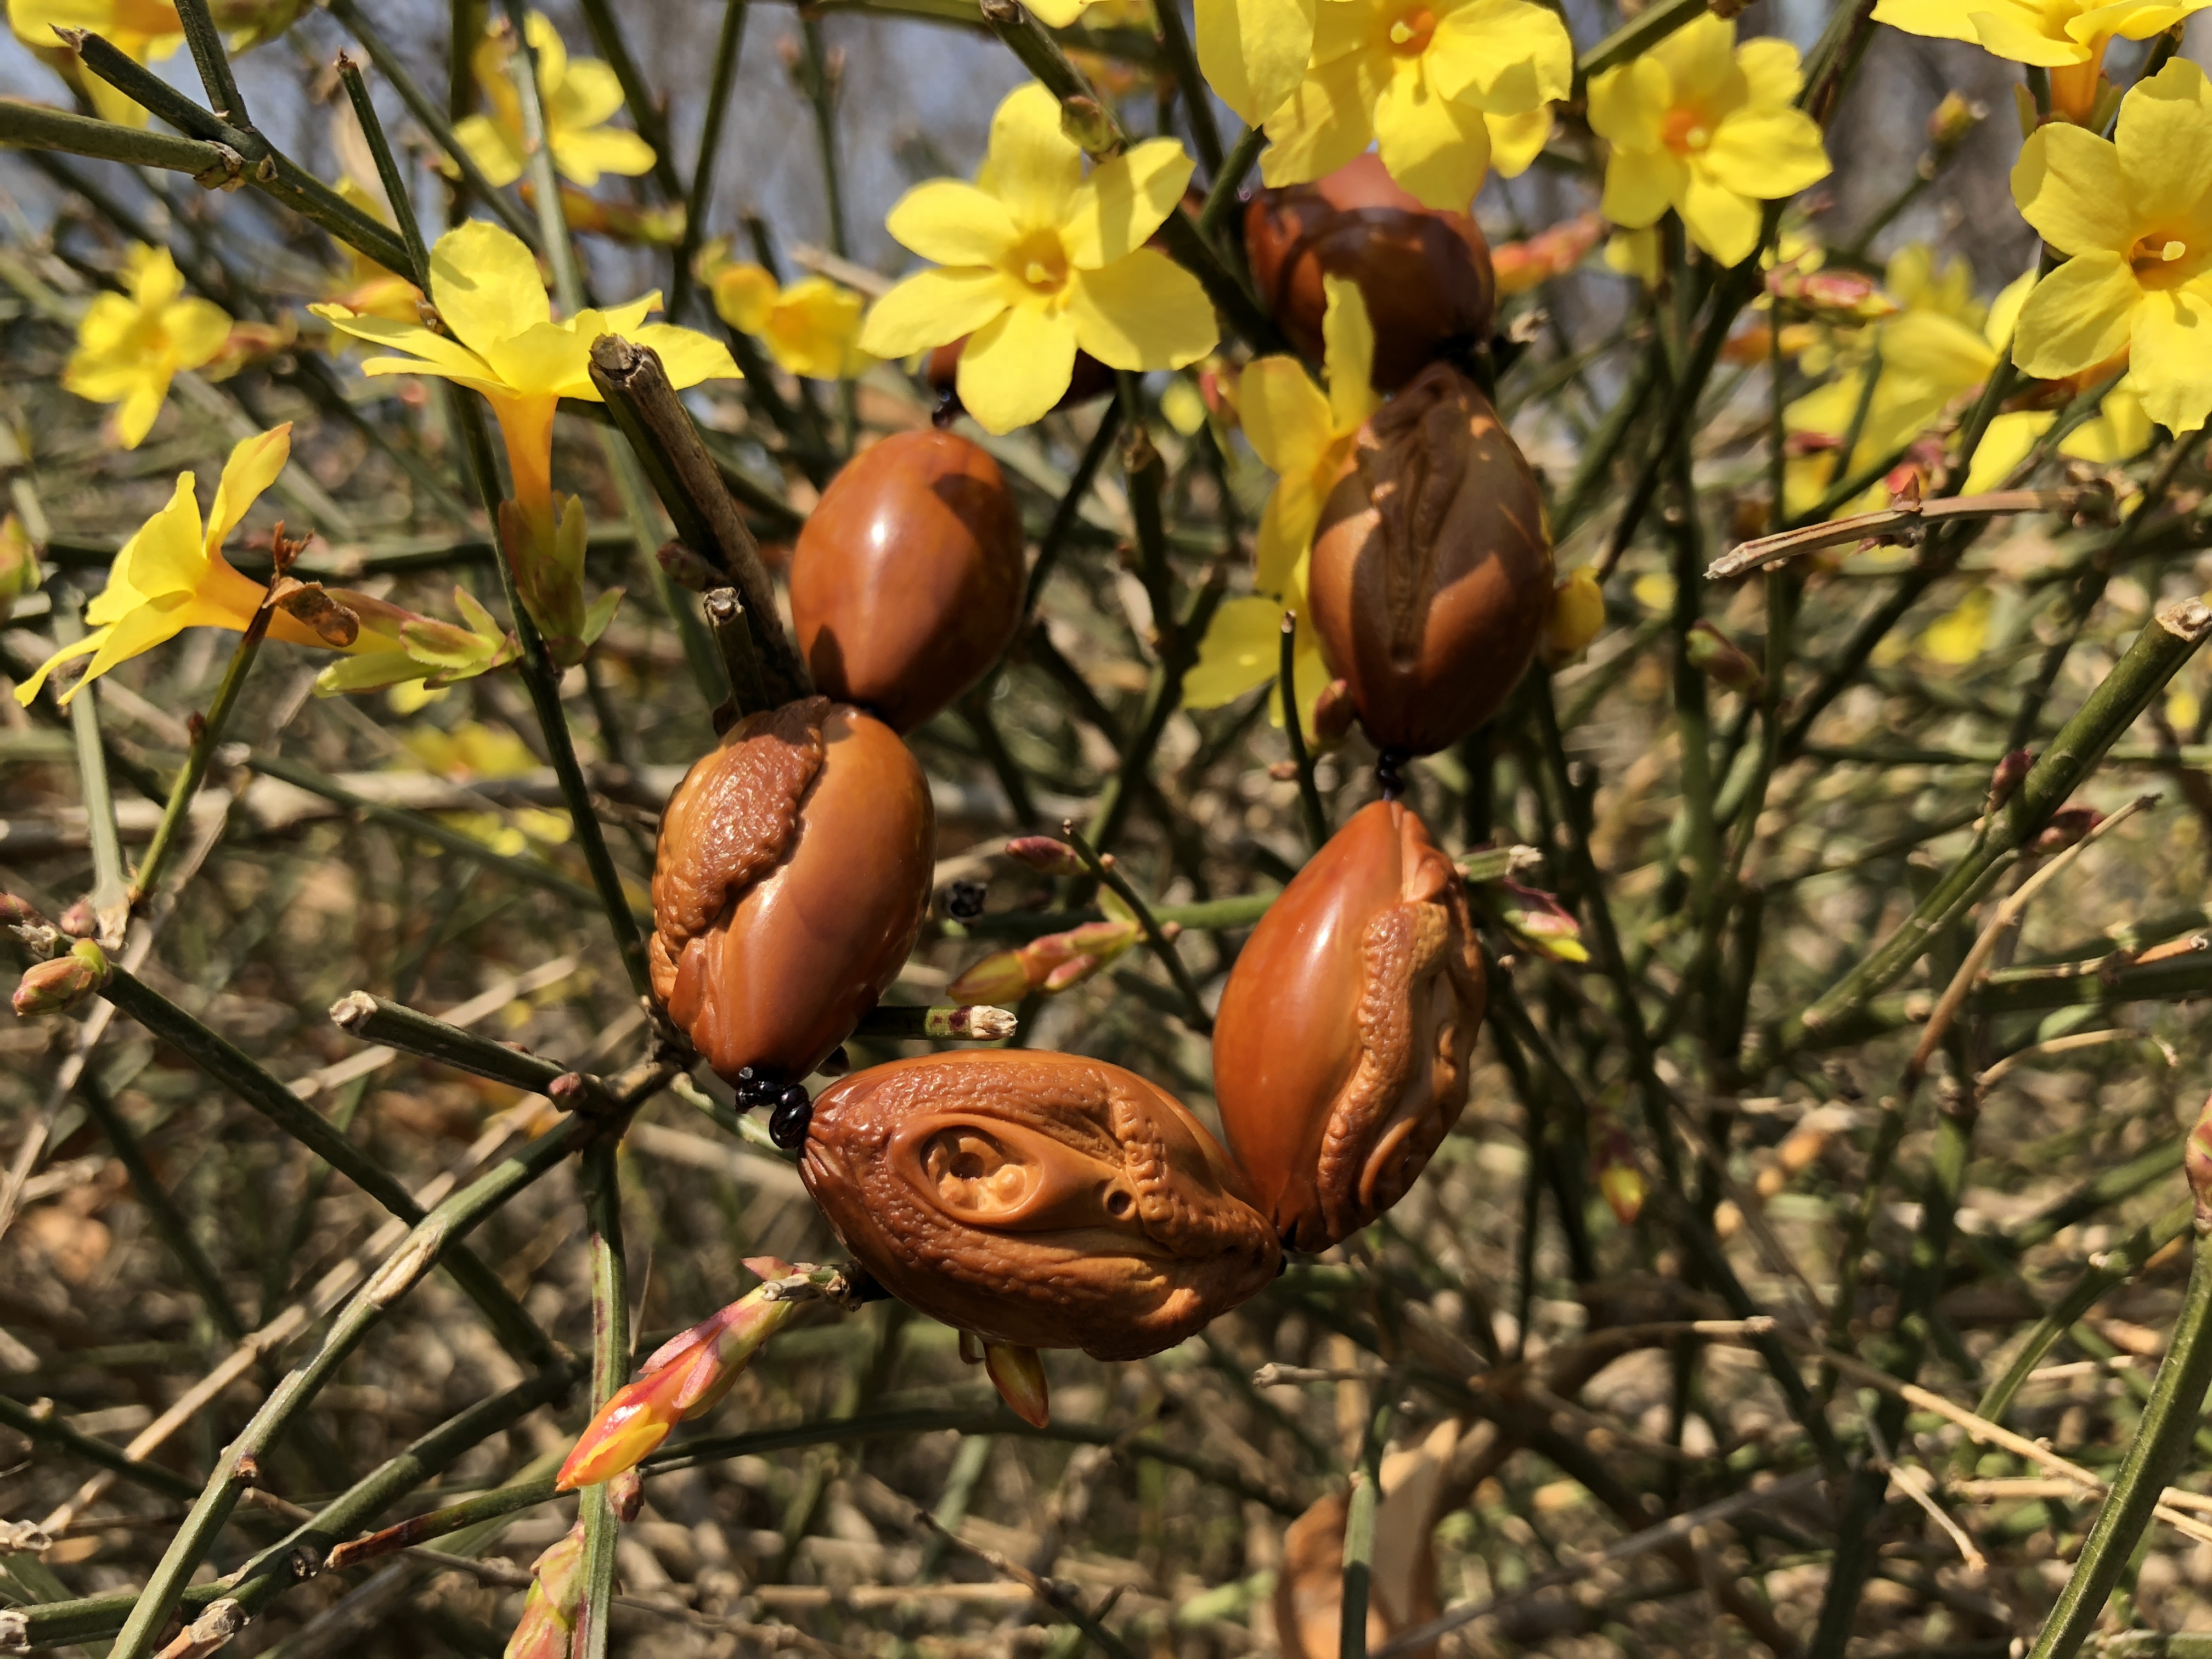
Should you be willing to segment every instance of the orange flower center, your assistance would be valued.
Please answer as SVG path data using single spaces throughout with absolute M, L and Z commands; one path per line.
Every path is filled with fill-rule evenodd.
M 1668 112 L 1662 122 L 1662 136 L 1666 147 L 1679 157 L 1705 152 L 1711 141 L 1711 129 L 1700 111 L 1688 107 L 1675 107 Z
M 2193 246 L 2184 236 L 2166 229 L 2154 229 L 2137 239 L 2130 252 L 2130 264 L 2139 283 L 2148 289 L 2165 289 L 2175 287 L 2200 273 L 2205 266 L 2204 249 Z
M 1001 269 L 1039 297 L 1054 297 L 1065 288 L 1069 274 L 1069 263 L 1057 232 L 1048 228 L 1030 232 L 1011 246 Z
M 1392 51 L 1401 57 L 1418 57 L 1427 50 L 1437 27 L 1437 18 L 1431 8 L 1422 6 L 1405 12 L 1391 23 L 1389 35 Z

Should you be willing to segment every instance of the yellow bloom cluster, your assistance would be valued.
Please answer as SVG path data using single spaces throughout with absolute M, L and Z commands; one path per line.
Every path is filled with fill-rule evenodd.
M 714 269 L 709 286 L 717 314 L 732 327 L 761 339 L 779 367 L 796 376 L 825 380 L 849 379 L 865 372 L 872 360 L 858 345 L 864 301 L 860 295 L 820 276 L 809 276 L 786 287 L 762 265 L 738 261 Z
M 598 59 L 569 58 L 558 33 L 542 12 L 529 13 L 525 31 L 527 46 L 535 54 L 548 145 L 561 176 L 588 189 L 604 175 L 635 176 L 651 170 L 656 158 L 652 148 L 637 133 L 605 125 L 624 105 L 621 85 L 611 66 Z M 471 57 L 471 69 L 490 111 L 459 122 L 454 134 L 492 184 L 504 186 L 522 176 L 526 158 L 512 31 L 501 22 L 486 33 Z
M 79 322 L 77 344 L 64 372 L 63 386 L 89 401 L 117 404 L 109 428 L 122 448 L 136 448 L 151 429 L 176 374 L 207 365 L 222 352 L 232 330 L 232 319 L 211 301 L 183 295 L 184 280 L 169 251 L 138 243 L 131 249 L 124 270 L 125 293 L 96 295 Z
M 1031 82 L 1010 93 L 994 114 L 987 157 L 973 184 L 944 178 L 913 188 L 891 210 L 886 226 L 899 243 L 939 265 L 901 282 L 868 312 L 859 347 L 878 358 L 900 358 L 969 336 L 957 374 L 963 405 L 988 431 L 1004 433 L 1037 420 L 1068 390 L 1078 348 L 1114 368 L 1136 371 L 1180 368 L 1211 352 L 1219 337 L 1211 304 L 1195 279 L 1146 243 L 1177 207 L 1194 167 L 1177 140 L 1153 138 L 1084 173 L 1084 151 L 1062 132 L 1060 105 L 1043 87 Z

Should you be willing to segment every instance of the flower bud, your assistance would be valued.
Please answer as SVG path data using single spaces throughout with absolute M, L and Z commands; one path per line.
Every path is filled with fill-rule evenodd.
M 56 925 L 60 932 L 74 939 L 96 939 L 100 931 L 100 917 L 88 895 L 74 901 L 62 914 Z
M 1553 896 L 1504 878 L 1485 886 L 1485 900 L 1501 925 L 1536 951 L 1552 959 L 1577 963 L 1589 961 L 1588 951 L 1581 943 L 1580 926 L 1573 915 Z
M 1592 212 L 1554 225 L 1523 240 L 1504 244 L 1492 251 L 1497 290 L 1501 297 L 1522 293 L 1574 270 L 1606 234 L 1607 224 L 1601 214 Z
M 1528 666 L 1543 635 L 1554 588 L 1551 547 L 1535 477 L 1474 380 L 1445 364 L 1431 367 L 1361 426 L 1322 510 L 1310 568 L 1310 611 L 1331 664 L 1344 676 L 1362 723 L 1378 746 L 1426 754 L 1444 748 L 1493 715 Z
M 1049 1423 L 1049 1388 L 1039 1352 L 1034 1347 L 993 1342 L 984 1344 L 984 1362 L 987 1374 L 1009 1407 L 1023 1420 L 1041 1430 Z
M 748 1260 L 746 1267 L 768 1283 L 662 1346 L 643 1362 L 638 1376 L 610 1396 L 580 1436 L 556 1476 L 556 1489 L 566 1491 L 610 1480 L 635 1466 L 659 1447 L 678 1423 L 702 1415 L 723 1398 L 765 1341 L 787 1322 L 800 1304 L 778 1297 L 769 1286 L 793 1272 L 790 1265 L 771 1257 Z
M 1045 935 L 1018 949 L 995 952 L 973 964 L 948 987 L 947 994 L 964 1001 L 1002 1003 L 1018 1000 L 1034 991 L 1054 994 L 1083 982 L 1133 946 L 1142 936 L 1141 927 L 1135 921 L 1118 920 L 1085 924 L 1062 933 Z
M 1020 515 L 995 461 L 976 444 L 951 433 L 930 430 L 896 434 L 857 455 L 833 479 L 799 532 L 790 572 L 790 596 L 798 640 L 817 684 L 827 695 L 868 708 L 901 733 L 915 729 L 976 684 L 1010 644 L 1020 619 L 1025 585 Z
M 24 972 L 12 997 L 13 1011 L 20 1017 L 67 1012 L 85 996 L 105 985 L 110 972 L 106 957 L 96 942 L 86 939 L 79 941 L 66 953 L 33 965 Z
M 1605 614 L 1601 588 L 1591 567 L 1583 566 L 1557 580 L 1537 656 L 1547 668 L 1555 668 L 1577 660 L 1603 626 Z
M 504 1650 L 504 1659 L 568 1659 L 581 1595 L 580 1571 L 584 1542 L 584 1525 L 580 1519 L 566 1535 L 542 1553 L 533 1565 L 533 1577 L 520 1618 Z
M 946 994 L 963 1003 L 1002 1004 L 1019 1001 L 1036 988 L 1023 951 L 1017 948 L 996 951 L 973 963 L 948 986 Z
M 1899 308 L 1870 275 L 1846 270 L 1808 269 L 1794 261 L 1767 271 L 1764 281 L 1768 294 L 1778 304 L 1779 315 L 1854 328 L 1894 314 Z
M 1277 1273 L 1280 1251 L 1233 1160 L 1176 1099 L 1129 1071 L 1083 1056 L 1030 1050 L 965 1050 L 906 1060 L 854 1073 L 817 1097 L 799 1161 L 802 1180 L 848 1248 L 877 1282 L 920 1311 L 991 1343 L 1036 1348 L 1079 1348 L 1100 1359 L 1139 1358 L 1173 1346 L 1260 1291 Z
M 1084 877 L 1088 869 L 1072 847 L 1055 838 L 1040 836 L 1012 837 L 1004 848 L 1007 856 L 1045 875 L 1059 878 Z
M 2008 800 L 2032 769 L 2034 757 L 2031 750 L 2022 748 L 2010 751 L 2002 757 L 1993 772 L 1989 788 L 1985 811 L 1994 811 Z
M 1643 1170 L 1635 1155 L 1633 1144 L 1624 1132 L 1615 1127 L 1606 1131 L 1597 1150 L 1595 1176 L 1601 1194 L 1623 1227 L 1632 1225 L 1638 1217 L 1648 1193 Z
M 1938 163 L 1955 152 L 1989 112 L 1987 106 L 1978 100 L 1970 100 L 1956 90 L 1948 91 L 1929 118 L 1927 125 L 1928 137 Z
M 728 574 L 679 540 L 670 540 L 658 548 L 655 558 L 672 582 L 689 591 L 703 594 L 714 589 L 731 585 Z
M 635 1468 L 615 1476 L 608 1484 L 610 1505 L 617 1521 L 624 1524 L 634 1522 L 641 1510 L 644 1498 L 641 1475 Z
M 2061 852 L 2080 842 L 2103 822 L 2105 814 L 2087 806 L 2069 806 L 2055 811 L 2045 827 L 2031 843 L 2033 852 L 2045 856 Z
M 1495 283 L 1486 240 L 1465 213 L 1427 209 L 1391 179 L 1378 154 L 1362 155 L 1320 180 L 1256 191 L 1244 211 L 1246 247 L 1255 284 L 1263 302 L 1299 354 L 1316 363 L 1323 359 L 1324 276 L 1350 278 L 1362 292 L 1376 337 L 1370 380 L 1377 391 L 1395 391 L 1437 359 L 1487 343 L 1493 319 Z
M 787 1082 L 804 1077 L 840 1045 L 896 975 L 929 908 L 935 817 L 927 780 L 904 744 L 885 725 L 857 709 L 815 696 L 738 720 L 676 789 L 663 816 L 652 889 L 655 928 L 647 950 L 654 994 L 716 1073 L 732 1081 L 744 1067 Z
M 2209 1097 L 2185 1144 L 2183 1160 L 2185 1174 L 2193 1196 L 2197 1226 L 2201 1230 L 2212 1228 L 2212 1097 Z
M 1755 698 L 1763 691 L 1765 679 L 1756 664 L 1715 626 L 1700 619 L 1691 626 L 1685 639 L 1688 661 L 1703 674 L 1722 685 Z
M 1401 803 L 1376 801 L 1355 814 L 1301 870 L 1255 927 L 1222 993 L 1214 1038 L 1216 1091 L 1224 1133 L 1275 1227 L 1291 1248 L 1318 1251 L 1366 1225 L 1402 1197 L 1468 1103 L 1472 1050 L 1486 1004 L 1484 970 L 1459 872 L 1434 845 L 1419 816 Z

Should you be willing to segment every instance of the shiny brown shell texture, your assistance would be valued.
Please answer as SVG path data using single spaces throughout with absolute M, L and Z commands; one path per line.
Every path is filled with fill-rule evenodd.
M 1279 1245 L 1231 1158 L 1177 1100 L 1133 1072 L 1084 1056 L 1029 1050 L 944 1051 L 872 1068 L 842 1079 L 817 1097 L 800 1161 L 801 1179 L 854 1257 L 884 1287 L 921 1312 L 988 1340 L 1040 1348 L 1079 1348 L 1101 1360 L 1139 1358 L 1177 1344 L 1264 1287 L 1279 1268 Z

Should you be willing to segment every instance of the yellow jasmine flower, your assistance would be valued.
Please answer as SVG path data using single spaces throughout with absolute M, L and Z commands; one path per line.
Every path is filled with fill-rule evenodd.
M 2045 380 L 2075 376 L 2128 350 L 2134 385 L 2152 419 L 2178 433 L 2197 430 L 2212 410 L 2212 86 L 2197 65 L 2178 58 L 2123 99 L 2113 142 L 2069 124 L 2050 123 L 2029 136 L 2012 174 L 2012 191 L 2023 215 L 2051 246 L 2072 257 L 2037 285 L 2020 316 L 2013 355 L 2024 373 Z
M 2090 123 L 2097 102 L 2105 50 L 2113 38 L 2142 40 L 2168 29 L 2211 0 L 1879 0 L 1871 16 L 1911 34 L 1976 43 L 1996 57 L 2048 70 L 2052 111 L 2078 125 Z
M 1328 276 L 1323 328 L 1326 396 L 1293 357 L 1264 357 L 1246 367 L 1238 384 L 1237 409 L 1245 432 L 1259 458 L 1279 476 L 1263 512 L 1257 539 L 1254 597 L 1227 600 L 1218 610 L 1184 685 L 1183 701 L 1192 708 L 1215 708 L 1279 678 L 1280 625 L 1285 609 L 1297 611 L 1293 673 L 1303 727 L 1311 732 L 1314 702 L 1331 677 L 1308 614 L 1307 582 L 1311 548 L 1324 502 L 1362 425 L 1381 402 L 1370 386 L 1375 337 L 1358 284 Z
M 203 526 L 191 471 L 179 474 L 172 498 L 118 552 L 104 589 L 86 607 L 87 635 L 54 653 L 15 694 L 27 708 L 57 665 L 88 654 L 93 659 L 82 676 L 59 699 L 65 706 L 82 687 L 118 665 L 162 644 L 188 627 L 211 626 L 244 632 L 263 604 L 268 590 L 233 568 L 222 556 L 221 546 L 289 459 L 289 423 L 236 444 L 223 470 L 207 520 Z M 328 649 L 334 646 L 309 624 L 280 608 L 270 622 L 268 637 Z M 328 598 L 352 611 L 377 605 L 362 595 L 326 589 Z M 376 650 L 381 636 L 365 625 L 348 651 Z
M 866 371 L 872 359 L 858 345 L 864 301 L 859 295 L 817 275 L 781 288 L 773 275 L 759 264 L 735 262 L 715 270 L 711 286 L 714 308 L 726 323 L 762 340 L 778 365 L 794 375 L 823 380 L 850 379 Z
M 137 243 L 128 256 L 123 276 L 127 294 L 102 293 L 91 301 L 78 325 L 78 343 L 64 372 L 64 388 L 90 401 L 118 405 L 110 421 L 114 439 L 125 449 L 136 448 L 154 425 L 175 374 L 207 364 L 222 350 L 232 327 L 232 319 L 210 301 L 183 296 L 184 279 L 167 250 Z
M 1759 240 L 1762 201 L 1789 198 L 1828 175 L 1831 169 L 1817 124 L 1793 104 L 1803 81 L 1796 50 L 1786 41 L 1764 37 L 1736 46 L 1734 23 L 1707 12 L 1634 60 L 1599 75 L 1589 83 L 1589 125 L 1611 145 L 1601 206 L 1609 220 L 1631 230 L 1652 226 L 1670 207 L 1677 211 L 1694 243 L 1724 265 L 1749 257 Z
M 9 20 L 14 36 L 88 94 L 98 114 L 108 120 L 137 127 L 145 126 L 149 113 L 134 100 L 99 77 L 76 69 L 76 54 L 60 45 L 54 32 L 58 27 L 94 32 L 140 64 L 161 61 L 173 55 L 184 40 L 181 21 L 170 0 L 6 0 Z
M 1071 27 L 1079 23 L 1087 27 L 1127 28 L 1152 32 L 1156 25 L 1151 0 L 1042 0 L 1028 8 L 1042 22 L 1054 29 Z
M 1215 316 L 1197 280 L 1145 242 L 1176 208 L 1194 167 L 1177 140 L 1150 139 L 1085 173 L 1083 151 L 1061 132 L 1060 104 L 1042 86 L 1030 82 L 1009 94 L 994 114 L 987 156 L 972 185 L 948 178 L 927 181 L 906 193 L 885 221 L 897 241 L 939 265 L 903 280 L 869 309 L 860 348 L 879 358 L 900 358 L 971 335 L 959 361 L 957 386 L 963 404 L 987 430 L 1002 434 L 1039 419 L 1068 389 L 1078 347 L 1113 368 L 1137 371 L 1180 368 L 1211 352 L 1218 339 Z
M 548 144 L 559 173 L 578 185 L 590 187 L 605 173 L 632 177 L 647 173 L 656 159 L 653 150 L 637 133 L 603 125 L 624 105 L 620 82 L 609 64 L 592 58 L 570 59 L 556 31 L 544 15 L 532 10 L 526 21 L 526 42 L 536 53 Z M 458 123 L 454 134 L 493 185 L 506 185 L 521 176 L 526 161 L 511 29 L 501 22 L 489 31 L 471 57 L 476 80 L 491 109 Z
M 309 307 L 346 333 L 412 356 L 373 357 L 362 365 L 366 374 L 418 374 L 447 378 L 483 393 L 497 416 L 509 463 L 514 499 L 502 507 L 501 533 L 525 602 L 558 662 L 574 663 L 611 618 L 621 590 L 611 590 L 586 612 L 581 594 L 584 524 L 581 503 L 574 495 L 556 499 L 551 485 L 552 423 L 561 398 L 602 401 L 587 373 L 589 346 L 602 335 L 615 334 L 656 351 L 678 388 L 739 374 L 725 345 L 690 330 L 641 320 L 661 303 L 658 291 L 605 311 L 586 308 L 570 319 L 555 320 L 535 258 L 511 232 L 474 220 L 444 234 L 433 249 L 430 264 L 431 299 L 451 336 L 436 332 L 422 322 L 364 314 L 330 303 Z
M 1572 77 L 1573 43 L 1554 11 L 1528 0 L 1327 0 L 1319 11 L 1310 60 L 1296 88 L 1265 120 L 1270 146 L 1261 157 L 1262 177 L 1271 187 L 1321 178 L 1377 143 L 1383 165 L 1400 185 L 1430 208 L 1466 210 L 1498 152 L 1516 170 L 1530 161 L 1549 133 L 1549 104 L 1567 97 Z
M 2154 424 L 2130 374 L 2108 390 L 2095 416 L 2070 431 L 2057 445 L 2057 453 L 2100 465 L 2112 465 L 2131 459 L 2148 447 L 2154 435 Z M 1998 489 L 2057 421 L 2059 410 L 2008 411 L 1993 417 L 1978 448 L 1960 494 L 1978 494 Z

